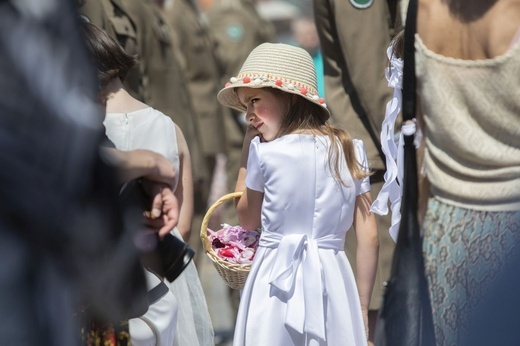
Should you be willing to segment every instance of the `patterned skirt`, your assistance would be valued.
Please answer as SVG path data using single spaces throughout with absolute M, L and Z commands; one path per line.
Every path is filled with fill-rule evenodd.
M 437 345 L 459 345 L 467 329 L 471 314 L 485 299 L 488 288 L 499 275 L 507 260 L 512 257 L 512 252 L 520 250 L 520 211 L 510 212 L 489 212 L 465 209 L 446 204 L 432 197 L 428 205 L 428 210 L 423 224 L 424 234 L 423 248 L 426 274 L 429 286 Z

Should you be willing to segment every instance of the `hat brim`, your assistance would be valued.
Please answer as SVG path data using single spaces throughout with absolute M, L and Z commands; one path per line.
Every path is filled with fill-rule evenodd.
M 303 95 L 300 89 L 294 87 L 291 89 L 285 86 L 279 86 L 273 82 L 263 82 L 260 84 L 256 84 L 252 81 L 245 84 L 241 79 L 221 89 L 217 95 L 217 99 L 222 105 L 242 112 L 246 112 L 246 108 L 240 101 L 235 89 L 244 87 L 249 88 L 254 88 L 256 89 L 268 87 L 280 90 L 289 93 L 297 95 L 323 108 L 327 112 L 325 112 L 327 120 L 330 116 L 330 112 L 322 98 L 316 98 L 310 95 Z

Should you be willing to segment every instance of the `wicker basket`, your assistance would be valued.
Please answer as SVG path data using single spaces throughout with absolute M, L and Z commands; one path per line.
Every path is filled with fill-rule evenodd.
M 233 192 L 235 193 L 230 193 L 223 196 L 213 203 L 208 210 L 202 222 L 200 235 L 203 246 L 206 253 L 208 255 L 217 271 L 228 286 L 234 289 L 242 289 L 249 273 L 251 265 L 249 264 L 237 264 L 228 262 L 217 256 L 212 249 L 212 245 L 209 241 L 207 229 L 209 221 L 213 213 L 219 206 L 227 201 L 241 196 L 243 192 Z

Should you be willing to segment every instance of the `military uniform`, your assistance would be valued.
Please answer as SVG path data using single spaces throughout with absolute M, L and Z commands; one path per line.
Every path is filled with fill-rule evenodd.
M 388 5 L 398 1 L 350 0 L 314 0 L 314 13 L 323 55 L 326 102 L 332 114 L 331 121 L 336 125 L 349 131 L 353 138 L 358 138 L 364 141 L 369 161 L 374 174 L 371 178 L 372 187 L 371 193 L 374 200 L 382 186 L 385 163 L 379 140 L 386 104 L 391 99 L 393 90 L 388 87 L 384 72 L 387 65 L 386 50 L 392 37 L 395 17 L 395 6 Z M 380 238 L 380 249 L 378 271 L 369 310 L 378 310 L 381 304 L 383 282 L 389 277 L 394 244 L 389 236 L 390 216 L 376 216 Z M 350 261 L 355 270 L 355 253 L 356 245 L 354 232 L 347 232 L 346 251 Z
M 165 17 L 174 30 L 179 41 L 178 46 L 184 57 L 187 85 L 192 98 L 192 103 L 196 113 L 198 129 L 202 142 L 202 149 L 210 165 L 210 170 L 214 168 L 215 154 L 225 152 L 225 141 L 226 135 L 223 122 L 223 116 L 227 111 L 218 103 L 216 96 L 221 86 L 220 78 L 221 72 L 214 55 L 214 42 L 211 38 L 206 27 L 201 21 L 199 13 L 194 3 L 189 0 L 175 0 L 172 6 L 165 9 Z
M 262 18 L 257 11 L 252 0 L 215 0 L 208 14 L 208 23 L 217 45 L 215 53 L 223 69 L 222 82 L 222 88 L 231 76 L 236 76 L 250 52 L 262 42 L 276 42 L 276 28 L 272 23 Z M 231 114 L 225 121 L 227 137 L 227 152 L 226 171 L 229 191 L 234 191 L 240 165 L 243 140 L 246 127 L 240 121 L 241 113 L 235 110 L 230 110 Z M 239 224 L 234 204 L 228 203 L 223 206 L 222 217 L 223 221 L 230 224 Z M 232 290 L 230 296 L 235 320 L 239 302 L 239 290 Z
M 274 42 L 276 39 L 276 30 L 273 24 L 260 16 L 255 7 L 253 0 L 215 0 L 207 16 L 210 28 L 217 45 L 215 53 L 223 68 L 226 79 L 237 74 L 246 58 L 253 49 L 260 44 L 266 42 Z
M 191 99 L 187 85 L 186 78 L 182 70 L 181 62 L 175 52 L 178 48 L 176 47 L 172 29 L 168 26 L 163 17 L 161 11 L 152 0 L 122 0 L 127 10 L 138 24 L 137 39 L 141 49 L 144 92 L 144 102 L 154 108 L 159 110 L 171 118 L 182 130 L 187 142 L 191 154 L 194 182 L 209 181 L 210 177 L 206 163 L 203 158 L 200 137 L 195 120 L 195 112 L 192 106 Z
M 217 154 L 226 152 L 226 131 L 224 123 L 225 116 L 229 116 L 229 111 L 221 106 L 216 99 L 217 93 L 220 89 L 220 67 L 217 62 L 214 55 L 215 42 L 210 38 L 207 28 L 202 22 L 197 7 L 190 0 L 176 0 L 168 4 L 163 11 L 164 18 L 173 30 L 173 35 L 186 79 L 185 87 L 190 93 L 196 126 L 201 143 L 201 158 L 205 160 L 210 178 L 213 178 Z M 208 205 L 209 194 L 211 187 L 211 180 L 204 187 L 203 192 L 200 197 L 195 199 L 195 211 L 192 228 L 194 232 L 200 232 L 200 227 Z M 195 263 L 198 264 L 203 254 L 201 241 L 199 237 L 191 237 L 190 245 L 196 250 Z
M 216 42 L 215 54 L 223 71 L 221 87 L 233 76 L 238 73 L 249 53 L 258 45 L 265 42 L 274 42 L 276 38 L 276 29 L 272 23 L 260 17 L 252 0 L 215 0 L 207 16 L 211 32 Z M 240 163 L 241 152 L 245 130 L 245 125 L 240 121 L 241 113 L 231 109 L 231 116 L 223 120 L 226 127 L 226 134 L 227 156 L 226 167 L 229 191 L 234 191 Z M 224 208 L 223 219 L 229 224 L 238 224 L 234 206 L 230 204 Z
M 117 39 L 127 54 L 135 56 L 140 56 L 140 49 L 137 40 L 137 27 L 136 22 L 130 15 L 121 0 L 85 0 L 79 10 L 80 13 L 86 17 L 95 25 L 105 30 L 108 34 Z M 131 95 L 139 100 L 144 101 L 144 89 L 142 77 L 142 72 L 140 66 L 134 66 L 128 73 L 126 80 L 124 82 L 125 86 Z
M 128 53 L 137 54 L 140 60 L 139 69 L 139 82 L 140 100 L 169 116 L 182 130 L 187 142 L 191 154 L 194 183 L 194 196 L 196 209 L 201 210 L 205 209 L 211 176 L 202 152 L 200 139 L 189 92 L 180 61 L 175 53 L 174 41 L 171 29 L 164 22 L 159 11 L 153 2 L 140 0 L 88 0 L 81 8 L 81 13 L 87 16 L 92 23 L 102 28 L 114 37 L 118 39 Z M 128 27 L 131 33 L 125 41 L 122 33 L 126 32 Z M 129 51 L 131 47 L 135 47 L 135 51 Z M 196 222 L 194 228 L 198 229 Z M 128 88 L 128 77 L 126 83 Z

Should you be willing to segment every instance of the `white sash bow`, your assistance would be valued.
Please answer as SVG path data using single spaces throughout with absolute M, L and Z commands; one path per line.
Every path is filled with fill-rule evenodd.
M 327 236 L 316 239 L 312 239 L 304 234 L 283 235 L 263 230 L 259 246 L 271 248 L 278 248 L 274 264 L 269 277 L 269 283 L 273 290 L 278 290 L 287 300 L 287 312 L 285 318 L 285 324 L 300 333 L 308 333 L 326 341 L 325 326 L 324 296 L 327 294 L 318 250 L 321 248 L 339 251 L 343 250 L 344 240 L 333 236 Z

